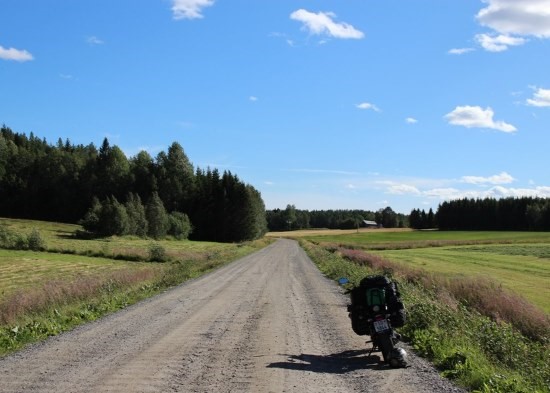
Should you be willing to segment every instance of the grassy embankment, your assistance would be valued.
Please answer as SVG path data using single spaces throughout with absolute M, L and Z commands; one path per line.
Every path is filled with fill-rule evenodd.
M 550 392 L 550 319 L 548 313 L 550 306 L 549 286 L 550 278 L 550 233 L 398 231 L 394 232 L 370 231 L 360 233 L 352 232 L 342 235 L 307 233 L 300 241 L 323 272 L 334 279 L 345 275 L 355 284 L 363 277 L 374 272 L 389 272 L 400 282 L 409 314 L 409 321 L 401 331 L 419 353 L 431 359 L 444 375 L 475 391 L 484 392 Z
M 79 226 L 35 221 L 0 219 L 0 234 L 25 239 L 33 232 L 40 235 L 41 251 L 0 249 L 0 356 L 18 349 L 25 345 L 59 333 L 117 310 L 246 255 L 267 245 L 268 239 L 239 244 L 229 244 L 170 240 L 156 241 L 133 238 L 112 238 L 93 240 L 81 240 L 73 237 Z M 18 245 L 25 249 L 25 242 L 20 241 Z M 152 259 L 164 262 L 155 264 Z M 18 242 L 11 241 L 10 246 Z

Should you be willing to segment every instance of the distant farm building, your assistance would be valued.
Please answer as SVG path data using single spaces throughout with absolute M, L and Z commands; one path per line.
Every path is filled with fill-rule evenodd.
M 371 228 L 377 228 L 378 226 L 378 224 L 374 221 L 367 220 L 363 220 L 363 223 L 364 227 Z

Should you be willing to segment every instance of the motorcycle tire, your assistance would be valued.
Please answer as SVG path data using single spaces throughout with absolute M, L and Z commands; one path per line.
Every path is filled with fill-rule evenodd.
M 391 359 L 391 355 L 394 348 L 394 345 L 392 340 L 390 336 L 386 334 L 378 335 L 377 342 L 380 352 L 381 352 L 383 357 L 384 363 L 389 364 Z

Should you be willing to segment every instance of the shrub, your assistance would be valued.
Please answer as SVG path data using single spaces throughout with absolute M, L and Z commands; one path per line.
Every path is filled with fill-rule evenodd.
M 169 216 L 169 227 L 168 234 L 179 240 L 187 239 L 192 231 L 192 226 L 188 216 L 185 214 L 180 212 L 174 211 Z
M 34 229 L 33 229 L 31 233 L 27 236 L 27 243 L 28 249 L 35 251 L 41 251 L 45 250 L 45 242 L 38 230 Z
M 154 243 L 149 246 L 149 260 L 153 262 L 165 262 L 167 259 L 166 251 L 164 247 L 158 243 Z

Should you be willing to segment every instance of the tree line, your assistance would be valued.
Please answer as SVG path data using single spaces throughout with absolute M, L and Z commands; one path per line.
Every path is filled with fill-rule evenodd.
M 519 198 L 509 198 L 495 199 L 491 198 L 481 199 L 461 199 L 440 204 L 436 216 L 439 229 L 446 230 L 512 230 L 516 231 L 537 230 L 550 230 L 550 199 L 546 198 L 523 197 Z
M 438 228 L 442 230 L 483 230 L 544 231 L 550 230 L 550 198 L 525 197 L 515 198 L 514 197 L 497 199 L 492 198 L 478 199 L 467 198 L 444 202 L 440 204 L 435 215 L 431 210 L 427 213 L 414 208 L 410 215 L 410 226 L 415 229 Z
M 74 145 L 68 140 L 59 139 L 54 146 L 35 136 L 15 132 L 3 125 L 0 129 L 0 216 L 72 223 L 82 222 L 88 230 L 101 234 L 114 232 L 138 234 L 135 225 L 141 226 L 141 235 L 156 237 L 158 233 L 169 233 L 190 234 L 191 239 L 227 242 L 235 242 L 259 238 L 266 232 L 267 227 L 264 203 L 259 192 L 250 185 L 244 183 L 235 175 L 228 171 L 221 173 L 216 169 L 195 169 L 179 143 L 173 142 L 166 152 L 162 151 L 154 159 L 147 151 L 140 151 L 136 156 L 128 158 L 118 146 L 111 146 L 106 137 L 98 150 L 92 142 L 88 145 Z M 152 233 L 154 225 L 159 225 L 151 214 L 139 222 L 135 210 L 146 212 L 154 206 L 158 208 L 161 217 L 160 232 Z
M 364 210 L 315 210 L 311 211 L 298 209 L 293 205 L 288 204 L 286 209 L 275 209 L 267 211 L 267 220 L 269 231 L 284 231 L 313 228 L 342 229 L 355 229 L 363 226 L 363 220 L 374 221 L 379 225 L 386 228 L 391 228 L 404 227 L 408 226 L 408 217 L 403 214 L 394 212 L 390 206 L 375 212 Z

